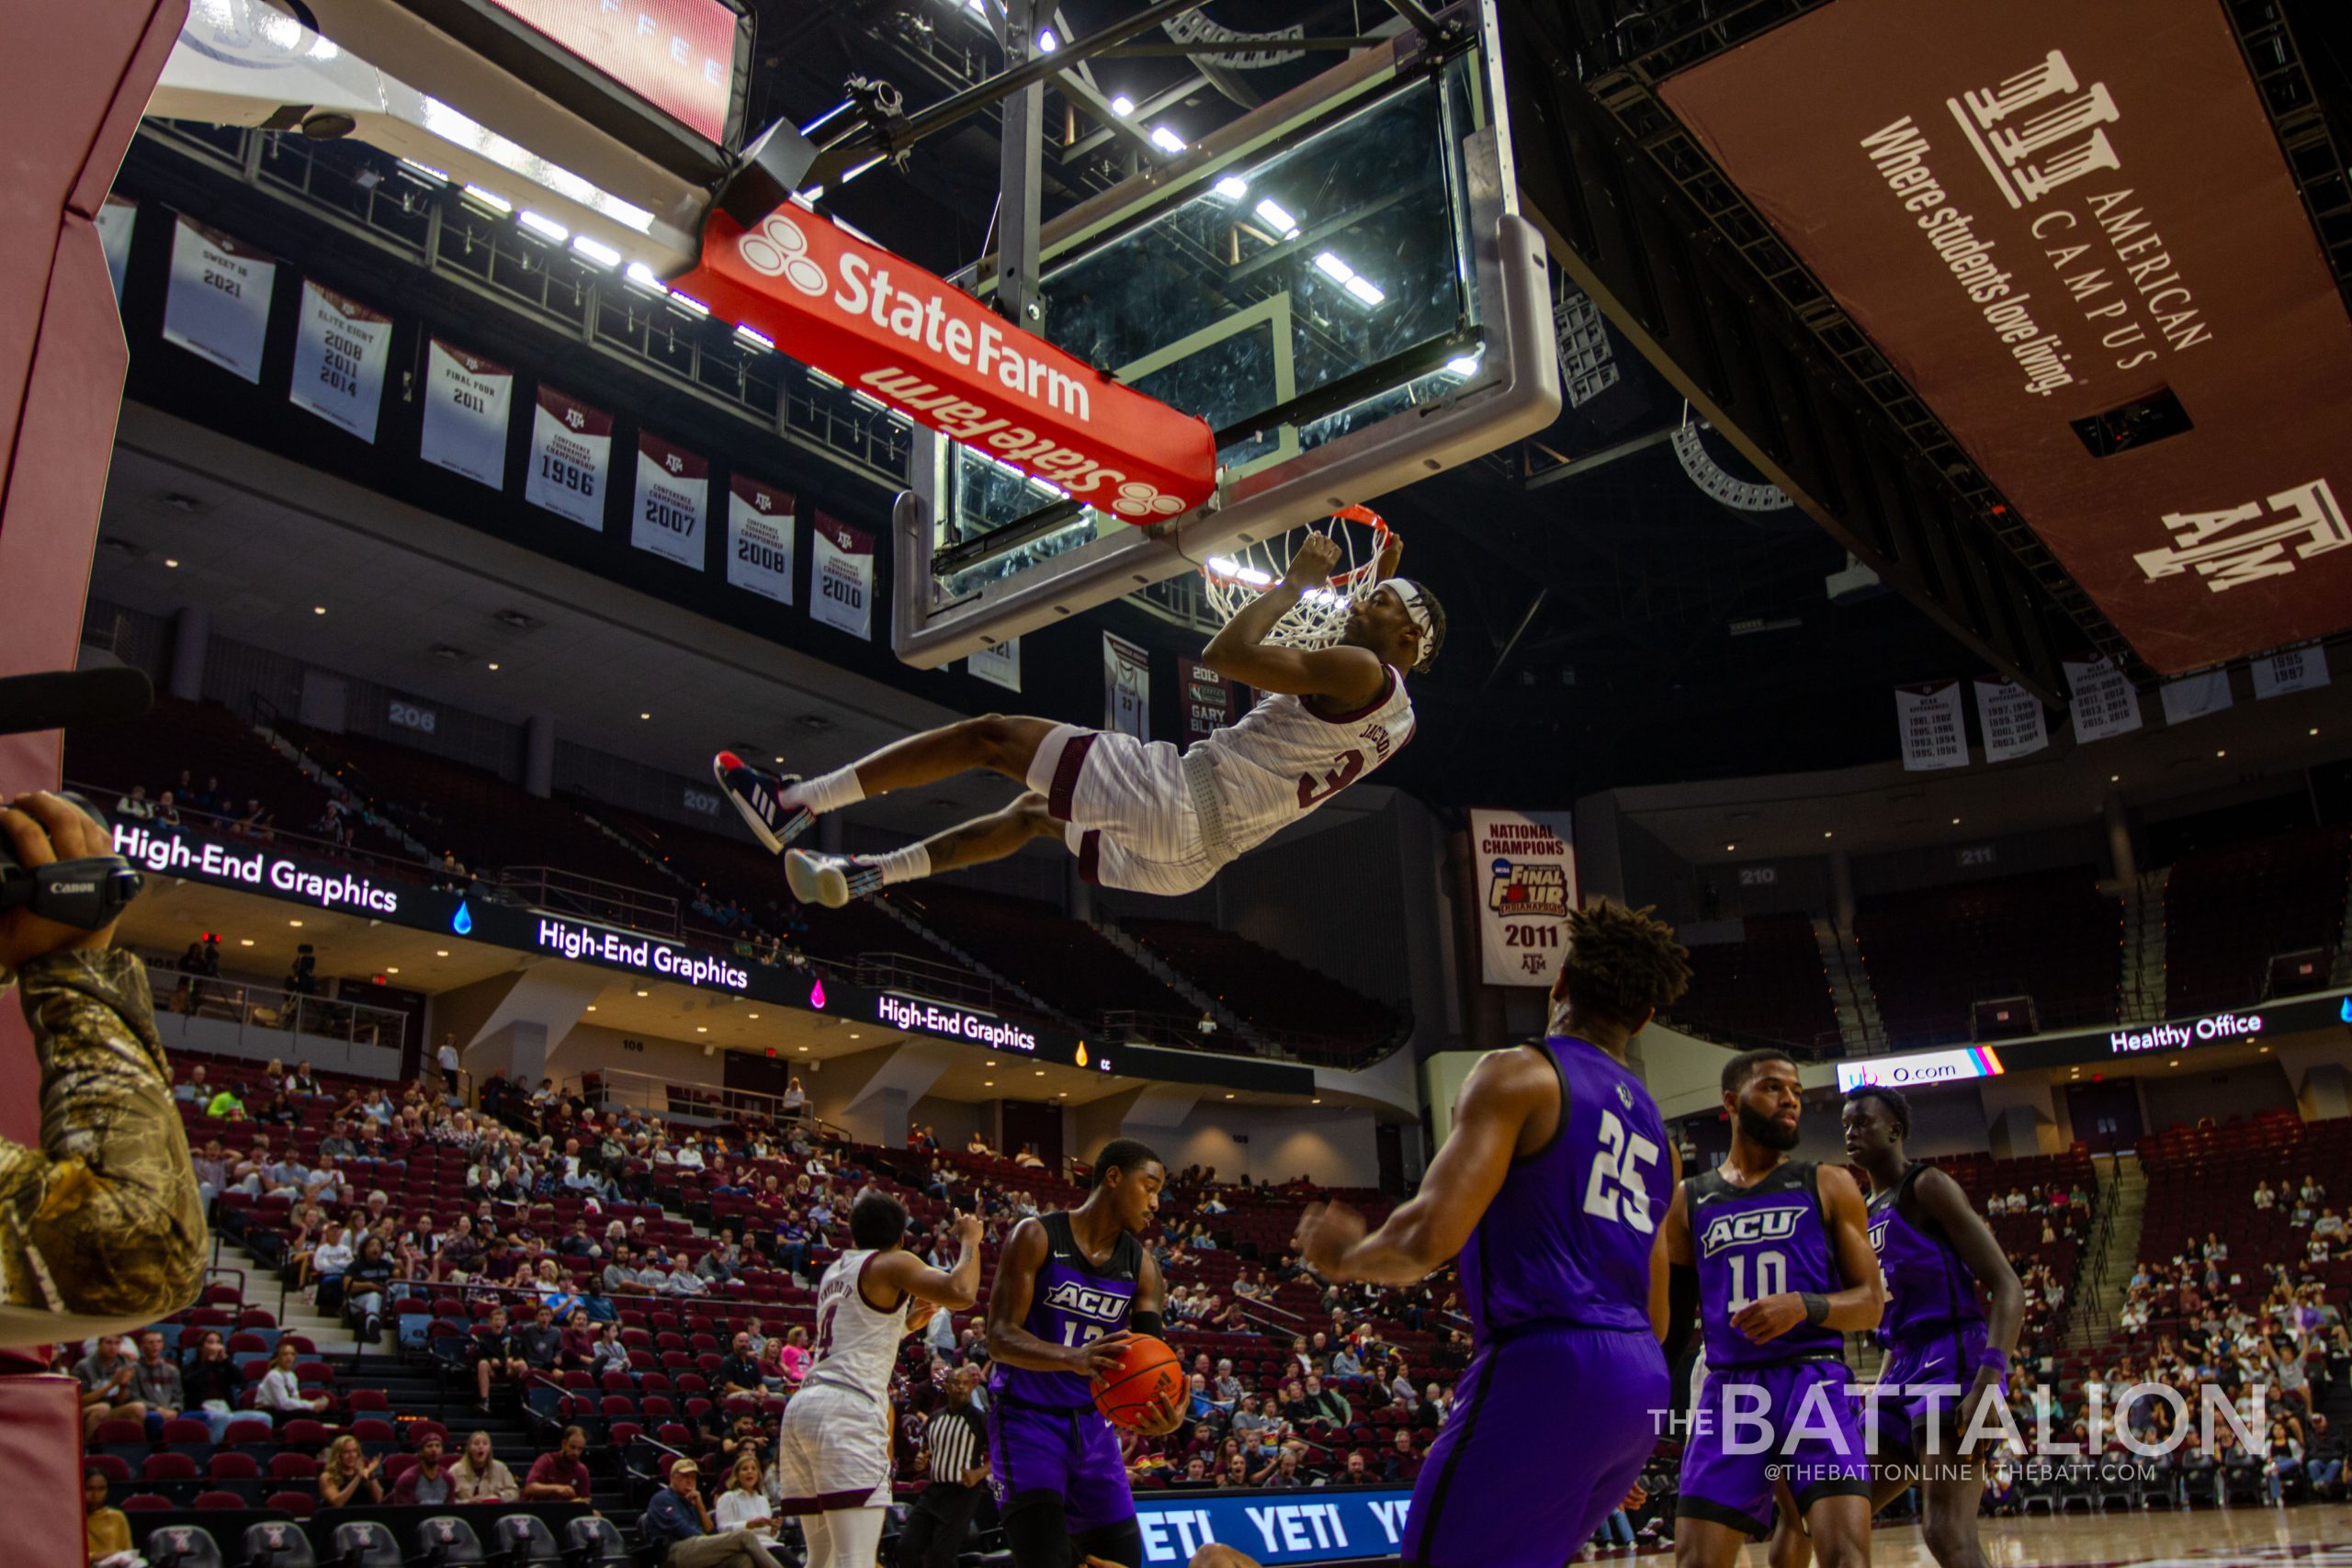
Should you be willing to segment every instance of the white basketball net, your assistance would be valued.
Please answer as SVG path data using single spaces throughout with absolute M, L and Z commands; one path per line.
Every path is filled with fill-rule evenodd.
M 1378 589 L 1378 562 L 1390 533 L 1385 522 L 1367 508 L 1353 505 L 1310 530 L 1327 535 L 1341 547 L 1340 563 L 1324 586 L 1308 590 L 1263 640 L 1272 646 L 1322 649 L 1338 641 L 1351 608 Z M 1293 551 L 1295 533 L 1211 558 L 1201 567 L 1207 601 L 1219 621 L 1228 621 L 1261 593 L 1284 578 Z

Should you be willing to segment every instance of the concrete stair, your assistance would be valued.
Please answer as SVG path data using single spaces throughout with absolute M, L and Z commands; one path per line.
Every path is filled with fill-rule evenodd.
M 1125 931 L 1111 918 L 1097 912 L 1088 921 L 1109 942 L 1179 995 L 1216 1020 L 1220 1029 L 1263 1050 L 1269 1045 L 1245 1020 L 1224 1007 L 1219 1000 L 1173 967 L 1153 949 Z
M 1815 917 L 1812 921 L 1815 937 L 1828 978 L 1842 1043 L 1848 1055 L 1884 1051 L 1887 1045 L 1886 1031 L 1859 952 L 1849 932 L 1840 930 L 1829 917 Z
M 377 1346 L 362 1346 L 352 1332 L 334 1314 L 320 1312 L 306 1294 L 287 1290 L 281 1307 L 278 1298 L 279 1281 L 277 1274 L 241 1246 L 216 1234 L 215 1268 L 243 1271 L 247 1305 L 267 1308 L 277 1314 L 281 1330 L 309 1337 L 322 1355 L 347 1355 L 376 1349 Z
M 2148 1184 L 2136 1156 L 2094 1156 L 2094 1168 L 2100 1176 L 2102 1199 L 2111 1209 L 2111 1219 L 2104 1219 L 2107 1241 L 2100 1254 L 2085 1259 L 2083 1295 L 2071 1316 L 2066 1344 L 2080 1350 L 2102 1342 L 2114 1333 L 2120 1308 L 2126 1295 L 2143 1235 Z
M 2165 908 L 2169 866 L 2125 880 L 2120 885 L 2125 913 L 2120 998 L 2122 1021 L 2128 1024 L 2146 1024 L 2165 1017 L 2167 942 Z

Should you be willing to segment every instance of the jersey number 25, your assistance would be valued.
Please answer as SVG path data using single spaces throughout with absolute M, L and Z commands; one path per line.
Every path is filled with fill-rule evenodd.
M 1642 1178 L 1642 1168 L 1656 1162 L 1661 1151 L 1657 1143 L 1629 1131 L 1615 1113 L 1603 1109 L 1600 1127 L 1599 1148 L 1594 1156 L 1583 1201 L 1583 1211 L 1597 1217 L 1623 1224 L 1639 1233 L 1652 1234 L 1656 1225 Z

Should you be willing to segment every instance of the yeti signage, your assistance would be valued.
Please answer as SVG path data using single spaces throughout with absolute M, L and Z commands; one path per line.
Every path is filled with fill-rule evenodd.
M 795 356 L 977 451 L 1059 488 L 1081 502 L 1131 524 L 1152 524 L 1187 511 L 1210 497 L 1216 483 L 1215 445 L 1208 425 L 1123 385 L 1043 339 L 1008 324 L 986 304 L 901 258 L 854 238 L 811 210 L 787 203 L 748 231 L 717 209 L 707 222 L 699 267 L 676 281 L 678 290 L 790 347 Z
M 2146 0 L 2126 8 L 2016 0 L 1837 0 L 1669 79 L 1661 96 L 1955 436 L 2150 666 L 2169 675 L 2323 636 L 2352 623 L 2352 327 L 2222 7 L 2210 0 Z M 1838 90 L 1789 96 L 1779 85 L 1796 79 L 1833 82 Z
M 1566 949 L 1566 918 L 1577 902 L 1571 814 L 1564 812 L 1529 813 L 1475 809 L 1471 814 L 1472 851 L 1480 885 L 1479 911 L 1483 980 L 1489 985 L 1549 986 Z

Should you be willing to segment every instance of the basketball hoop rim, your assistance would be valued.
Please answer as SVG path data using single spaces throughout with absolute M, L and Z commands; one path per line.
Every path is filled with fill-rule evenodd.
M 1372 529 L 1373 540 L 1368 560 L 1326 579 L 1326 587 L 1334 592 L 1350 594 L 1370 573 L 1375 572 L 1393 534 L 1383 517 L 1368 506 L 1354 503 L 1328 514 L 1327 521 L 1352 522 Z M 1283 579 L 1275 576 L 1263 584 L 1252 583 L 1234 572 L 1220 571 L 1205 561 L 1198 568 L 1204 580 L 1249 593 L 1261 593 Z

